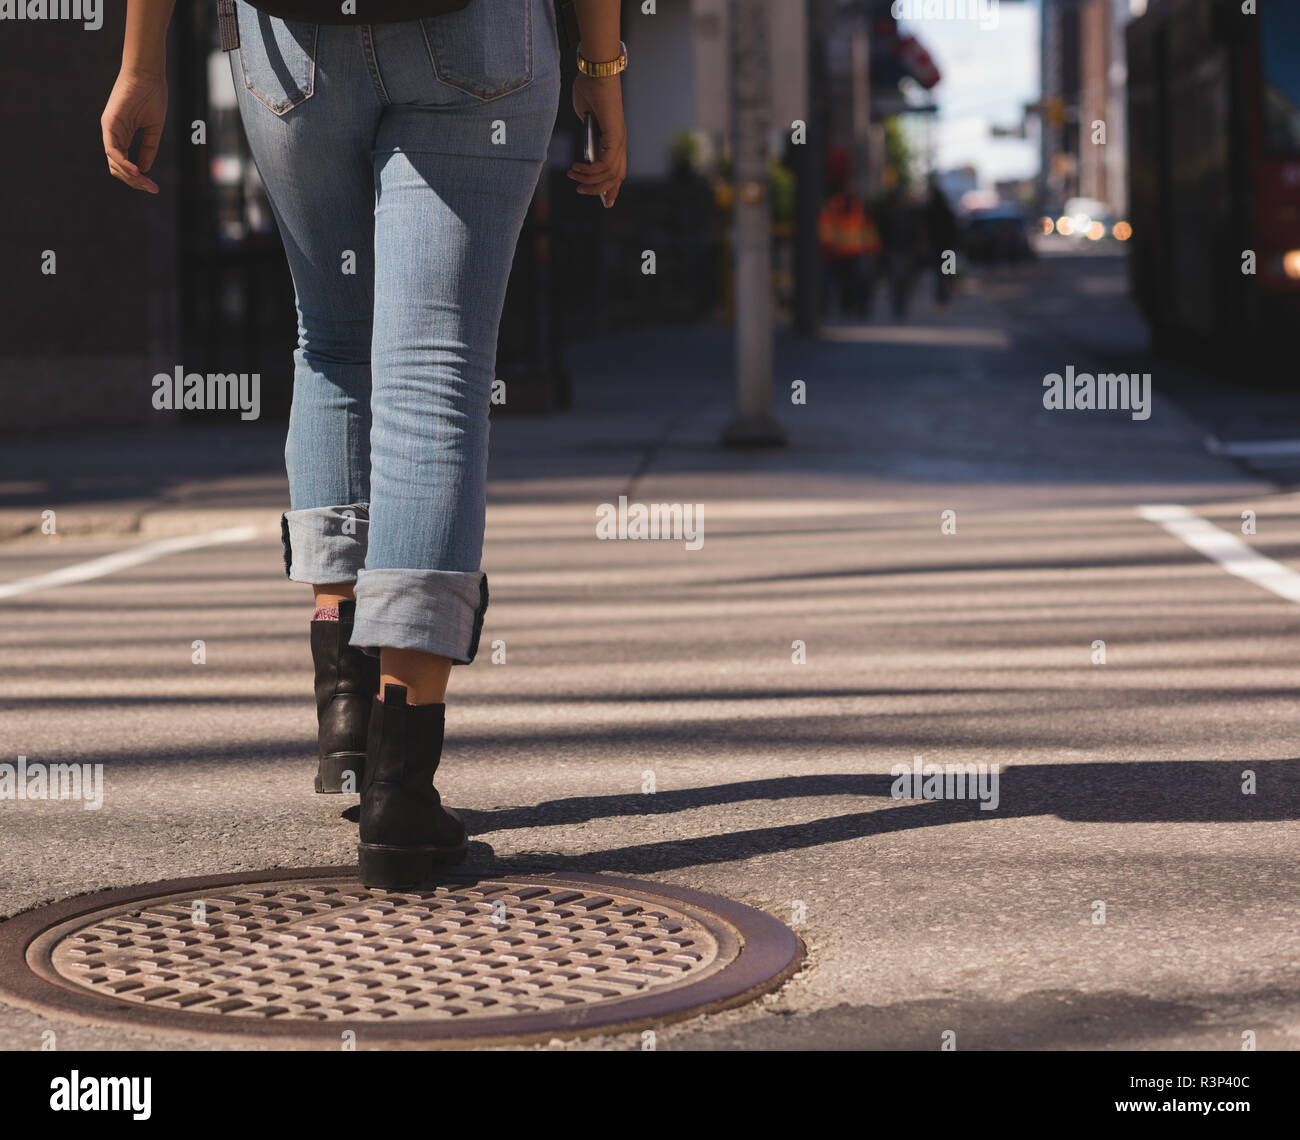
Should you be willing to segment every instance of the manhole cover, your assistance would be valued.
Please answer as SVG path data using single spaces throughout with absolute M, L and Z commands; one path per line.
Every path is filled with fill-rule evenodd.
M 178 880 L 70 899 L 0 924 L 0 995 L 49 1012 L 196 1035 L 241 1033 L 256 1037 L 335 1039 L 350 1028 L 358 1041 L 446 1041 L 564 1035 L 652 1024 L 746 1001 L 781 984 L 800 964 L 801 946 L 788 927 L 761 911 L 716 896 L 616 877 L 539 874 L 498 876 L 460 868 L 433 892 L 369 890 L 339 867 Z

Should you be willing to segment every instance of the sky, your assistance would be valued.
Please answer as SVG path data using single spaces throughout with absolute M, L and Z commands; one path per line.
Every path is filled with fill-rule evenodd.
M 942 170 L 971 164 L 978 169 L 982 186 L 1004 179 L 1032 177 L 1040 164 L 1032 119 L 1028 141 L 991 138 L 991 125 L 1016 126 L 1022 121 L 1024 103 L 1037 101 L 1039 93 L 1039 11 L 1036 3 L 1003 2 L 997 5 L 996 27 L 983 28 L 978 20 L 930 18 L 899 21 L 903 30 L 917 37 L 937 64 L 942 78 L 931 94 L 941 108 L 933 129 L 937 167 Z

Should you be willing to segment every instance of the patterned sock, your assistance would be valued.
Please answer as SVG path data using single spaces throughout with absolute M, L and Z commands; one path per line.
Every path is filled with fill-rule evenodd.
M 312 622 L 323 621 L 332 621 L 336 622 L 340 620 L 339 611 L 338 606 L 319 606 L 314 612 L 312 618 Z

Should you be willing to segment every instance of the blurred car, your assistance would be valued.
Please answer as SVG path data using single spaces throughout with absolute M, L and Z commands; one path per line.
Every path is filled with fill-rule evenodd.
M 1001 202 L 988 208 L 972 210 L 965 219 L 964 246 L 968 257 L 975 262 L 1021 261 L 1034 257 L 1030 239 L 1030 221 L 1023 208 L 1015 202 Z
M 1059 235 L 1080 240 L 1100 241 L 1110 239 L 1125 241 L 1131 236 L 1132 230 L 1128 222 L 1115 216 L 1114 211 L 1105 203 L 1095 198 L 1075 197 L 1066 201 L 1060 216 L 1056 218 L 1053 227 L 1043 226 L 1043 233 L 1051 233 L 1053 229 Z

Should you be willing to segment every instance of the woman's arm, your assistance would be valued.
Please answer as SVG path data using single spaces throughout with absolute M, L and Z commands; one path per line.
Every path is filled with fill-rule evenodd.
M 589 111 L 595 120 L 600 134 L 597 158 L 595 163 L 575 163 L 569 172 L 569 177 L 579 184 L 577 193 L 591 196 L 602 195 L 607 208 L 613 206 L 626 174 L 626 135 L 621 94 L 621 75 L 598 79 L 580 73 L 574 80 L 573 105 L 580 119 Z M 574 0 L 581 38 L 580 51 L 585 58 L 593 62 L 605 62 L 617 59 L 620 54 L 620 0 Z
M 156 194 L 160 189 L 146 174 L 151 167 L 158 151 L 167 108 L 166 61 L 166 36 L 175 0 L 128 0 L 126 26 L 120 72 L 101 118 L 102 140 L 111 175 L 133 188 Z M 144 131 L 137 163 L 129 161 L 128 152 L 137 131 Z
M 594 62 L 602 62 L 617 59 L 620 53 L 620 0 L 575 0 L 575 8 L 581 35 L 580 49 L 584 57 Z
M 127 12 L 122 64 L 122 71 L 161 78 L 165 78 L 165 54 L 167 30 L 176 0 L 127 0 Z

